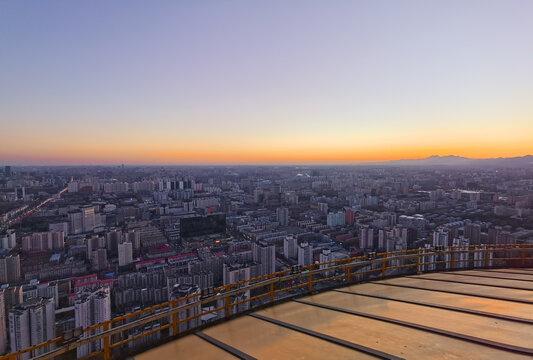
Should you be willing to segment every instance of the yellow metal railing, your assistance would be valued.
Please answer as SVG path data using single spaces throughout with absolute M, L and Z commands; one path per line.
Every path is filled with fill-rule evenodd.
M 213 289 L 214 295 L 203 297 L 197 294 L 170 301 L 114 318 L 108 321 L 85 328 L 81 337 L 68 341 L 60 337 L 4 356 L 0 356 L 0 360 L 9 360 L 22 359 L 21 355 L 43 348 L 50 351 L 33 358 L 38 359 L 50 359 L 67 353 L 89 343 L 103 340 L 102 349 L 91 353 L 83 358 L 102 357 L 106 360 L 115 357 L 125 356 L 129 350 L 120 353 L 120 348 L 128 343 L 145 338 L 156 333 L 163 334 L 168 330 L 166 337 L 175 337 L 202 327 L 203 323 L 191 327 L 191 321 L 201 322 L 200 317 L 218 312 L 225 318 L 263 306 L 275 303 L 280 300 L 361 281 L 372 275 L 376 278 L 422 272 L 476 268 L 533 266 L 533 257 L 529 255 L 533 250 L 533 244 L 514 244 L 512 245 L 477 245 L 408 250 L 368 255 L 304 266 L 297 273 L 287 270 L 219 287 Z M 136 329 L 151 323 L 155 323 L 159 325 L 148 330 L 135 333 Z M 250 297 L 232 302 L 230 298 L 250 291 Z M 180 319 L 180 315 L 193 308 L 200 309 L 196 314 Z M 201 305 L 210 305 L 212 309 L 201 311 Z M 318 284 L 333 282 L 327 286 L 317 289 Z M 250 304 L 242 309 L 238 307 L 244 304 Z M 182 323 L 186 329 L 180 332 Z M 96 330 L 100 332 L 96 334 L 88 333 Z

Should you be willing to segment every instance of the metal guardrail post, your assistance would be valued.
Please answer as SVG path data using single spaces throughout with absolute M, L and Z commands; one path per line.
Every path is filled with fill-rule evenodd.
M 348 266 L 346 272 L 346 283 L 349 284 L 351 280 L 351 268 L 352 267 Z
M 172 316 L 172 334 L 174 337 L 178 335 L 178 313 L 173 313 Z M 172 308 L 178 307 L 177 306 L 177 302 L 173 303 Z
M 451 250 L 450 248 L 448 249 L 449 253 L 449 269 L 454 269 L 455 265 L 455 260 L 454 262 L 455 257 L 455 253 L 452 248 Z
M 224 298 L 225 304 L 225 317 L 228 318 L 230 317 L 230 306 L 229 295 Z
M 419 249 L 415 252 L 417 253 L 416 264 L 416 272 L 418 273 L 422 272 L 420 270 L 420 249 Z
M 110 336 L 106 336 L 105 338 L 104 336 L 104 360 L 109 360 L 110 358 Z M 109 325 L 110 323 L 111 322 L 107 321 L 103 324 L 103 328 L 104 332 L 108 330 L 109 330 Z
M 370 267 L 370 271 L 356 272 L 356 275 L 371 273 L 378 275 L 380 270 L 383 278 L 387 275 L 385 270 L 394 269 L 403 269 L 416 264 L 399 265 L 395 263 L 410 259 L 416 260 L 417 271 L 422 272 L 437 270 L 430 264 L 456 262 L 460 264 L 465 261 L 463 255 L 473 253 L 473 257 L 474 267 L 492 267 L 494 262 L 500 263 L 498 259 L 504 260 L 511 268 L 520 266 L 518 260 L 525 266 L 533 257 L 528 256 L 533 249 L 533 245 L 478 245 L 462 247 L 446 247 L 439 245 L 431 249 L 422 249 L 379 254 L 378 260 L 375 253 L 371 253 L 366 259 L 362 256 L 349 259 L 336 262 L 334 266 L 328 266 L 321 269 L 319 263 L 304 267 L 309 273 L 301 273 L 301 267 L 295 267 L 290 271 L 285 271 L 270 275 L 268 278 L 258 277 L 247 281 L 221 287 L 211 292 L 200 300 L 201 304 L 217 301 L 217 311 L 224 309 L 226 318 L 231 318 L 231 306 L 235 306 L 257 298 L 270 296 L 270 303 L 276 303 L 275 293 L 288 291 L 282 285 L 280 289 L 275 290 L 275 283 L 298 279 L 298 284 L 287 289 L 308 287 L 309 293 L 313 293 L 313 276 L 334 270 L 338 275 L 331 277 L 330 281 L 345 278 L 347 283 L 351 283 L 352 267 L 361 268 Z M 103 329 L 95 334 L 68 344 L 61 342 L 62 338 L 54 339 L 51 343 L 60 343 L 60 347 L 36 357 L 40 359 L 51 359 L 81 346 L 95 342 L 103 343 L 104 347 L 88 356 L 101 354 L 105 360 L 111 359 L 112 348 L 128 342 L 124 340 L 113 343 L 113 336 L 145 324 L 164 319 L 172 322 L 159 328 L 163 330 L 177 327 L 177 333 L 179 333 L 179 324 L 188 320 L 180 320 L 179 313 L 195 307 L 195 303 L 179 304 L 193 297 L 191 296 L 168 302 L 136 312 L 118 317 L 112 320 L 92 326 L 90 330 Z M 231 296 L 240 294 L 244 291 L 262 288 L 262 295 L 231 304 Z M 32 352 L 36 349 L 51 344 L 46 342 L 11 354 L 0 356 L 0 360 L 17 360 L 22 354 Z M 146 314 L 145 316 L 126 324 L 118 324 L 117 322 L 127 318 L 135 317 L 140 314 Z M 157 329 L 135 336 L 132 340 L 143 337 L 158 331 Z M 435 257 L 440 257 L 447 254 L 453 256 L 442 261 L 436 261 Z M 316 283 L 329 280 L 327 274 L 325 279 L 315 279 Z M 160 313 L 151 313 L 155 309 L 162 309 Z M 308 280 L 307 284 L 302 280 L 307 274 Z M 223 299 L 226 304 L 218 306 Z M 404 270 L 399 270 L 398 274 L 404 274 Z M 503 253 L 505 258 L 497 257 Z M 510 252 L 513 257 L 508 258 Z M 294 296 L 288 293 L 289 298 Z M 521 252 L 519 258 L 517 252 Z M 454 255 L 460 256 L 455 259 Z M 360 281 L 357 277 L 355 282 Z

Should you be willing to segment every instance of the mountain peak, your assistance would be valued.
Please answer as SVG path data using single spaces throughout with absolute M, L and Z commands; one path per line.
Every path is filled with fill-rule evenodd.
M 454 155 L 446 155 L 442 156 L 438 155 L 432 155 L 426 158 L 427 159 L 434 159 L 432 160 L 439 159 L 466 159 L 468 158 L 460 156 Z
M 466 165 L 471 166 L 475 165 L 482 166 L 493 166 L 514 167 L 531 166 L 533 163 L 533 155 L 527 155 L 518 157 L 477 159 L 470 158 L 454 155 L 447 155 L 443 156 L 437 155 L 433 155 L 426 158 L 416 159 L 410 159 L 396 160 L 385 162 L 384 164 L 394 165 L 423 166 L 430 166 L 434 165 L 447 166 L 464 166 Z

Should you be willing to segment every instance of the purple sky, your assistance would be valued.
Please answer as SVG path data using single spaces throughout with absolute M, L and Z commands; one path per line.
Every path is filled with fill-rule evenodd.
M 0 1 L 0 161 L 16 163 L 140 162 L 292 162 L 377 160 L 453 153 L 472 157 L 520 155 L 533 152 L 533 1 L 134 1 L 11 1 Z

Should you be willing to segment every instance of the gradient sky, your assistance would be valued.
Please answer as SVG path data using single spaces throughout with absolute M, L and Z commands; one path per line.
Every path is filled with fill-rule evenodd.
M 69 164 L 310 163 L 370 161 L 452 154 L 471 157 L 519 156 L 533 153 L 533 0 L 355 1 L 129 1 L 40 1 L 0 0 L 0 162 L 15 164 Z

